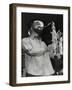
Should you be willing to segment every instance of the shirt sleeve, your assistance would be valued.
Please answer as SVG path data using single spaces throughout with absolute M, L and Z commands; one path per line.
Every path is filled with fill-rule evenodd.
M 22 46 L 23 50 L 28 50 L 29 52 L 32 48 L 32 47 L 28 38 L 24 38 L 22 41 Z

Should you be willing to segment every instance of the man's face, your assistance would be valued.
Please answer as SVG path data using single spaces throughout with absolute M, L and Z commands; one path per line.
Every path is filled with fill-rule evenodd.
M 43 25 L 42 27 L 40 23 L 37 23 L 33 25 L 33 29 L 37 29 L 41 31 L 43 30 Z
M 42 21 L 34 21 L 32 26 L 33 30 L 37 32 L 37 33 L 41 33 L 43 30 L 44 25 Z

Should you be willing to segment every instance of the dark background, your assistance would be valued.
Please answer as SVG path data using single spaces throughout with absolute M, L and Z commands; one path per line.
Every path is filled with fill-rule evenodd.
M 56 31 L 60 30 L 63 34 L 63 15 L 59 14 L 45 14 L 41 13 L 43 14 L 39 13 L 22 13 L 21 16 L 21 26 L 22 24 L 21 28 L 22 32 L 21 30 L 22 36 L 22 38 L 27 37 L 28 37 L 28 30 L 30 29 L 31 25 L 34 20 L 39 20 L 43 21 L 45 26 L 49 23 L 53 21 L 55 22 L 56 30 Z M 50 26 L 44 29 L 42 34 L 41 37 L 44 42 L 48 45 L 52 43 L 51 42 L 52 36 L 50 32 L 51 32 L 51 24 Z M 24 72 L 23 69 L 25 68 L 25 64 L 23 50 L 22 51 L 22 76 L 24 76 L 23 73 Z

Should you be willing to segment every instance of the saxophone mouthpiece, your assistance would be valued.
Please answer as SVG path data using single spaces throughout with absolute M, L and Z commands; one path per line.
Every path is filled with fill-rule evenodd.
M 45 28 L 49 27 L 52 23 L 51 21 L 50 23 L 49 23 L 45 26 L 43 27 Z

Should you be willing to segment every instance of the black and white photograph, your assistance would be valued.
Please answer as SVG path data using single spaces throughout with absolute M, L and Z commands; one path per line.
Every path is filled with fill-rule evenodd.
M 61 6 L 57 6 L 39 5 L 21 4 L 11 4 L 10 7 L 10 33 L 11 37 L 10 42 L 10 47 L 11 51 L 10 56 L 10 84 L 13 86 L 20 86 L 25 85 L 23 86 L 30 85 L 35 85 L 52 84 L 69 83 L 70 81 L 70 7 Z
M 22 35 L 22 77 L 27 77 L 42 76 L 59 75 L 63 75 L 63 15 L 51 14 L 47 14 L 31 13 L 22 13 L 22 33 L 21 31 Z

